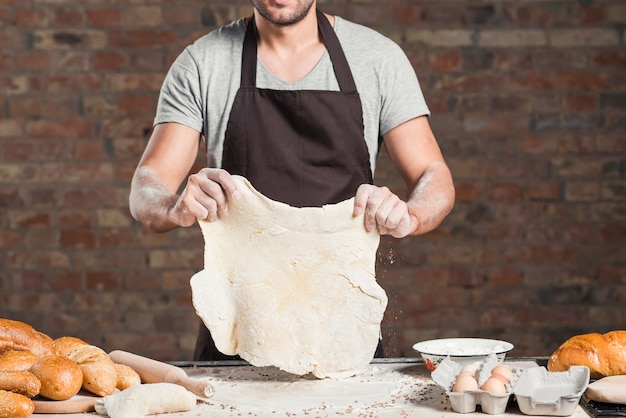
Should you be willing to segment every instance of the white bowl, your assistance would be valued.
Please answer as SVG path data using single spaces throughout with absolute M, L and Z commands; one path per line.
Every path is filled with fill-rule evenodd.
M 434 371 L 439 363 L 447 357 L 459 364 L 466 365 L 482 361 L 490 354 L 495 354 L 499 362 L 503 361 L 507 352 L 511 351 L 515 347 L 510 343 L 505 341 L 488 339 L 474 338 L 449 338 L 445 339 L 437 339 L 420 342 L 413 345 L 413 349 L 420 353 L 424 361 L 426 366 L 430 371 Z

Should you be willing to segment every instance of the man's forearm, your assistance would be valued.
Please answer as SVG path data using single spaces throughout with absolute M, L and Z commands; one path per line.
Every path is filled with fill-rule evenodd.
M 180 226 L 172 221 L 169 215 L 178 198 L 177 194 L 171 192 L 165 184 L 151 168 L 143 166 L 137 169 L 132 179 L 129 200 L 130 211 L 133 217 L 148 229 L 154 232 L 166 232 Z
M 413 228 L 410 235 L 420 235 L 429 232 L 437 227 L 445 218 L 453 208 L 455 195 L 455 191 L 450 172 L 448 168 L 444 163 L 438 162 L 434 162 L 428 168 L 421 177 L 409 196 L 407 204 Z

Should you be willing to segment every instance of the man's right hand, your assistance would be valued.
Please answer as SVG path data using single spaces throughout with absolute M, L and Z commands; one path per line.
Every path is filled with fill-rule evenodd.
M 238 199 L 240 195 L 231 175 L 226 171 L 222 169 L 210 168 L 203 168 L 199 172 L 189 176 L 185 187 L 172 208 L 170 214 L 177 224 L 187 227 L 193 225 L 197 219 L 212 221 L 216 220 L 228 210 L 228 202 L 229 198 Z

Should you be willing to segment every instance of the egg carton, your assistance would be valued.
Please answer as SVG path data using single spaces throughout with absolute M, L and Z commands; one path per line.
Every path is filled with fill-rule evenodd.
M 590 371 L 587 366 L 571 366 L 567 372 L 550 372 L 544 367 L 538 367 L 526 369 L 517 382 L 513 390 L 520 411 L 527 415 L 569 416 L 573 414 L 579 402 L 589 383 Z
M 445 389 L 452 405 L 453 411 L 459 413 L 468 413 L 475 412 L 479 404 L 483 412 L 493 415 L 503 414 L 505 411 L 510 398 L 512 394 L 512 389 L 515 383 L 521 374 L 521 370 L 516 368 L 512 368 L 513 377 L 510 382 L 506 386 L 507 391 L 506 394 L 494 394 L 480 389 L 461 392 L 453 392 L 452 388 L 463 366 L 446 357 L 431 374 L 433 381 Z M 475 376 L 480 388 L 491 375 L 491 370 L 498 365 L 501 364 L 494 353 L 477 364 L 477 370 Z
M 492 415 L 497 415 L 505 412 L 511 396 L 514 395 L 520 410 L 524 415 L 567 416 L 572 415 L 589 382 L 589 369 L 584 366 L 572 366 L 568 372 L 549 372 L 543 367 L 533 367 L 525 369 L 511 368 L 513 376 L 506 388 L 506 394 L 498 395 L 480 389 L 461 392 L 452 392 L 452 387 L 463 366 L 446 357 L 430 375 L 437 384 L 445 388 L 454 412 L 461 413 L 468 413 L 475 412 L 479 404 L 483 412 Z M 480 387 L 490 377 L 492 368 L 500 364 L 495 356 L 488 357 L 478 364 L 476 376 Z

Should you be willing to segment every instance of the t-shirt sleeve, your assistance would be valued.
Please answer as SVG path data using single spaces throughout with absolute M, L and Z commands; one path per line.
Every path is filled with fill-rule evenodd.
M 411 119 L 424 115 L 429 116 L 430 112 L 424 98 L 416 73 L 406 55 L 398 45 L 392 44 L 385 56 L 385 60 L 382 68 L 384 73 L 381 79 L 381 98 L 380 135 L 384 135 L 394 128 Z
M 186 48 L 177 58 L 170 68 L 162 85 L 157 105 L 156 116 L 154 121 L 154 125 L 162 123 L 173 122 L 181 124 L 196 130 L 201 133 L 203 129 L 203 111 L 202 90 L 200 82 L 200 78 L 197 64 L 190 52 Z

